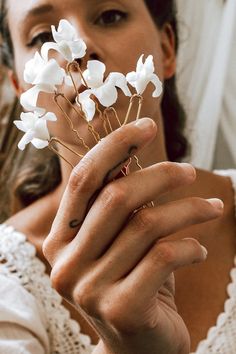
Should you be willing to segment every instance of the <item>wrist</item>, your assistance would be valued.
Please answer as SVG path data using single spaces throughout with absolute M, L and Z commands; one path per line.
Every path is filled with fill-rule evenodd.
M 149 333 L 141 333 L 138 335 L 125 335 L 120 336 L 114 340 L 109 339 L 107 340 L 103 340 L 101 339 L 92 354 L 145 354 L 149 353 L 156 354 L 190 354 L 190 349 L 186 347 L 181 349 L 178 345 L 170 347 L 170 343 L 163 343 L 156 337 L 155 333 L 147 332 Z

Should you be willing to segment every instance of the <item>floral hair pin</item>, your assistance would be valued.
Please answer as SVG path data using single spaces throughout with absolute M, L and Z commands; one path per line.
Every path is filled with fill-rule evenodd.
M 69 161 L 60 154 L 54 146 L 56 142 L 81 158 L 85 154 L 74 150 L 58 137 L 50 137 L 47 122 L 57 122 L 57 116 L 51 112 L 46 112 L 45 108 L 39 106 L 39 96 L 41 92 L 51 94 L 54 101 L 68 123 L 69 127 L 78 139 L 78 146 L 82 146 L 86 152 L 91 149 L 75 127 L 72 120 L 60 102 L 61 98 L 71 107 L 78 118 L 84 120 L 96 143 L 101 140 L 101 136 L 94 128 L 92 124 L 93 118 L 98 114 L 103 123 L 104 132 L 106 136 L 113 131 L 111 118 L 115 119 L 119 126 L 125 125 L 129 120 L 135 99 L 138 101 L 136 119 L 140 118 L 143 99 L 142 95 L 150 82 L 155 86 L 152 97 L 159 97 L 162 92 L 162 84 L 155 72 L 152 54 L 144 60 L 144 54 L 138 59 L 136 70 L 125 75 L 118 72 L 112 72 L 105 78 L 106 65 L 98 60 L 88 60 L 86 70 L 82 72 L 79 62 L 85 57 L 87 48 L 85 43 L 82 39 L 77 37 L 76 30 L 67 20 L 62 19 L 56 31 L 55 26 L 51 26 L 54 42 L 47 42 L 42 45 L 40 52 L 36 52 L 33 58 L 26 63 L 24 73 L 24 81 L 33 86 L 21 95 L 20 102 L 27 113 L 21 113 L 20 119 L 13 122 L 24 134 L 18 145 L 19 149 L 24 150 L 27 144 L 32 143 L 36 148 L 41 149 L 48 147 L 67 162 L 74 167 Z M 120 92 L 130 98 L 126 116 L 121 121 L 114 107 Z M 67 63 L 66 69 L 62 68 L 55 58 L 49 59 L 49 54 L 51 50 L 58 53 Z M 66 87 L 73 89 L 75 98 L 73 102 L 61 91 Z M 137 157 L 135 157 L 137 165 L 141 168 Z M 135 90 L 133 95 L 130 89 Z

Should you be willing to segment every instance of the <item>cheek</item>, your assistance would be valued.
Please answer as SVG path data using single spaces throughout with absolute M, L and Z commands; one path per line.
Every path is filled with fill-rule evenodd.
M 22 90 L 22 92 L 27 90 L 32 87 L 31 85 L 26 83 L 24 80 L 24 71 L 26 62 L 32 58 L 32 56 L 30 55 L 25 55 L 23 51 L 23 50 L 17 49 L 15 49 L 15 69 L 19 83 L 19 85 Z
M 148 36 L 146 31 L 135 31 L 131 32 L 129 36 L 125 35 L 120 42 L 120 39 L 114 47 L 114 39 L 112 46 L 114 50 L 112 55 L 113 59 L 113 63 L 116 63 L 118 70 L 124 73 L 135 70 L 137 61 L 142 53 L 146 57 L 151 54 L 154 58 L 155 72 L 163 82 L 164 77 L 163 60 L 164 60 L 163 53 L 160 40 L 159 32 L 155 29 L 154 31 L 150 31 Z

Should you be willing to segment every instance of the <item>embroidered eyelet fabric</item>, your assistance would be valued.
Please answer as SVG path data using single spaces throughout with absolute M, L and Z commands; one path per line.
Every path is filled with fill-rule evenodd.
M 206 339 L 202 340 L 198 345 L 196 352 L 190 354 L 236 354 L 236 255 L 234 261 L 234 265 L 230 272 L 231 281 L 228 285 L 226 290 L 228 297 L 224 305 L 224 311 L 218 317 L 215 326 L 210 328 L 207 334 Z M 231 178 L 234 191 L 235 191 L 235 209 L 236 207 L 236 170 L 218 170 L 214 173 L 224 176 L 227 176 Z M 236 215 L 236 208 L 235 210 L 235 217 Z
M 28 292 L 25 294 L 26 302 L 28 294 L 34 297 L 36 301 L 36 308 L 43 312 L 43 322 L 47 336 L 46 344 L 43 345 L 43 353 L 54 354 L 91 354 L 94 348 L 91 344 L 90 338 L 86 335 L 82 334 L 78 323 L 70 318 L 69 312 L 62 304 L 62 297 L 50 286 L 50 279 L 45 270 L 45 266 L 36 256 L 36 248 L 26 240 L 26 236 L 19 232 L 13 229 L 13 227 L 2 224 L 0 227 L 0 277 L 2 282 L 4 278 L 12 281 L 11 284 L 17 288 L 22 287 Z M 2 342 L 1 325 L 1 313 L 0 315 L 0 350 L 1 354 L 9 353 L 30 354 L 35 354 L 37 349 L 30 351 L 24 348 L 24 343 L 16 352 L 14 348 L 10 350 L 11 344 L 7 345 Z M 23 320 L 20 318 L 21 314 L 24 319 L 29 317 L 21 312 L 23 307 L 16 306 L 17 310 L 14 313 L 14 317 L 8 321 L 12 324 L 22 324 Z M 33 324 L 36 319 L 31 318 L 32 330 L 29 323 L 29 330 L 33 332 Z M 12 302 L 21 302 L 20 297 L 17 296 Z M 36 332 L 39 328 L 34 330 L 34 336 L 43 337 Z M 2 349 L 1 345 L 6 345 L 6 349 Z M 5 286 L 1 284 L 0 288 Z M 23 327 L 27 326 L 23 323 Z

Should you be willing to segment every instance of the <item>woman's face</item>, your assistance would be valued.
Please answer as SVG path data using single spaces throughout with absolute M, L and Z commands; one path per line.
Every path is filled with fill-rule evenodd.
M 107 70 L 106 74 L 112 71 L 117 71 L 125 74 L 135 69 L 137 61 L 141 54 L 153 54 L 157 74 L 163 80 L 173 75 L 175 68 L 174 41 L 169 27 L 161 32 L 157 29 L 143 0 L 68 0 L 64 1 L 58 0 L 7 0 L 8 8 L 8 18 L 15 56 L 15 70 L 19 85 L 23 91 L 29 88 L 22 78 L 25 64 L 41 46 L 44 42 L 51 41 L 50 34 L 52 25 L 58 26 L 60 19 L 65 18 L 76 28 L 79 36 L 83 38 L 87 45 L 87 53 L 82 63 L 82 69 L 86 68 L 86 61 L 90 59 L 98 59 L 106 65 Z M 52 123 L 50 127 L 51 134 L 69 142 L 73 142 L 73 137 L 65 120 L 55 105 L 50 95 L 40 94 L 40 103 L 49 111 L 54 111 L 58 117 L 58 123 Z M 148 116 L 157 121 L 160 105 L 160 101 L 151 97 L 153 88 L 151 84 L 144 96 L 145 100 L 142 111 L 142 116 Z M 128 107 L 129 99 L 120 93 L 116 106 L 116 110 L 122 122 Z M 89 138 L 85 124 L 82 120 L 78 121 L 70 107 L 64 106 L 68 113 L 74 121 L 83 136 Z M 99 119 L 94 119 L 94 125 L 101 133 L 102 125 Z M 65 66 L 65 62 L 54 53 L 50 52 L 60 61 L 60 65 Z M 72 93 L 67 91 L 69 98 Z

